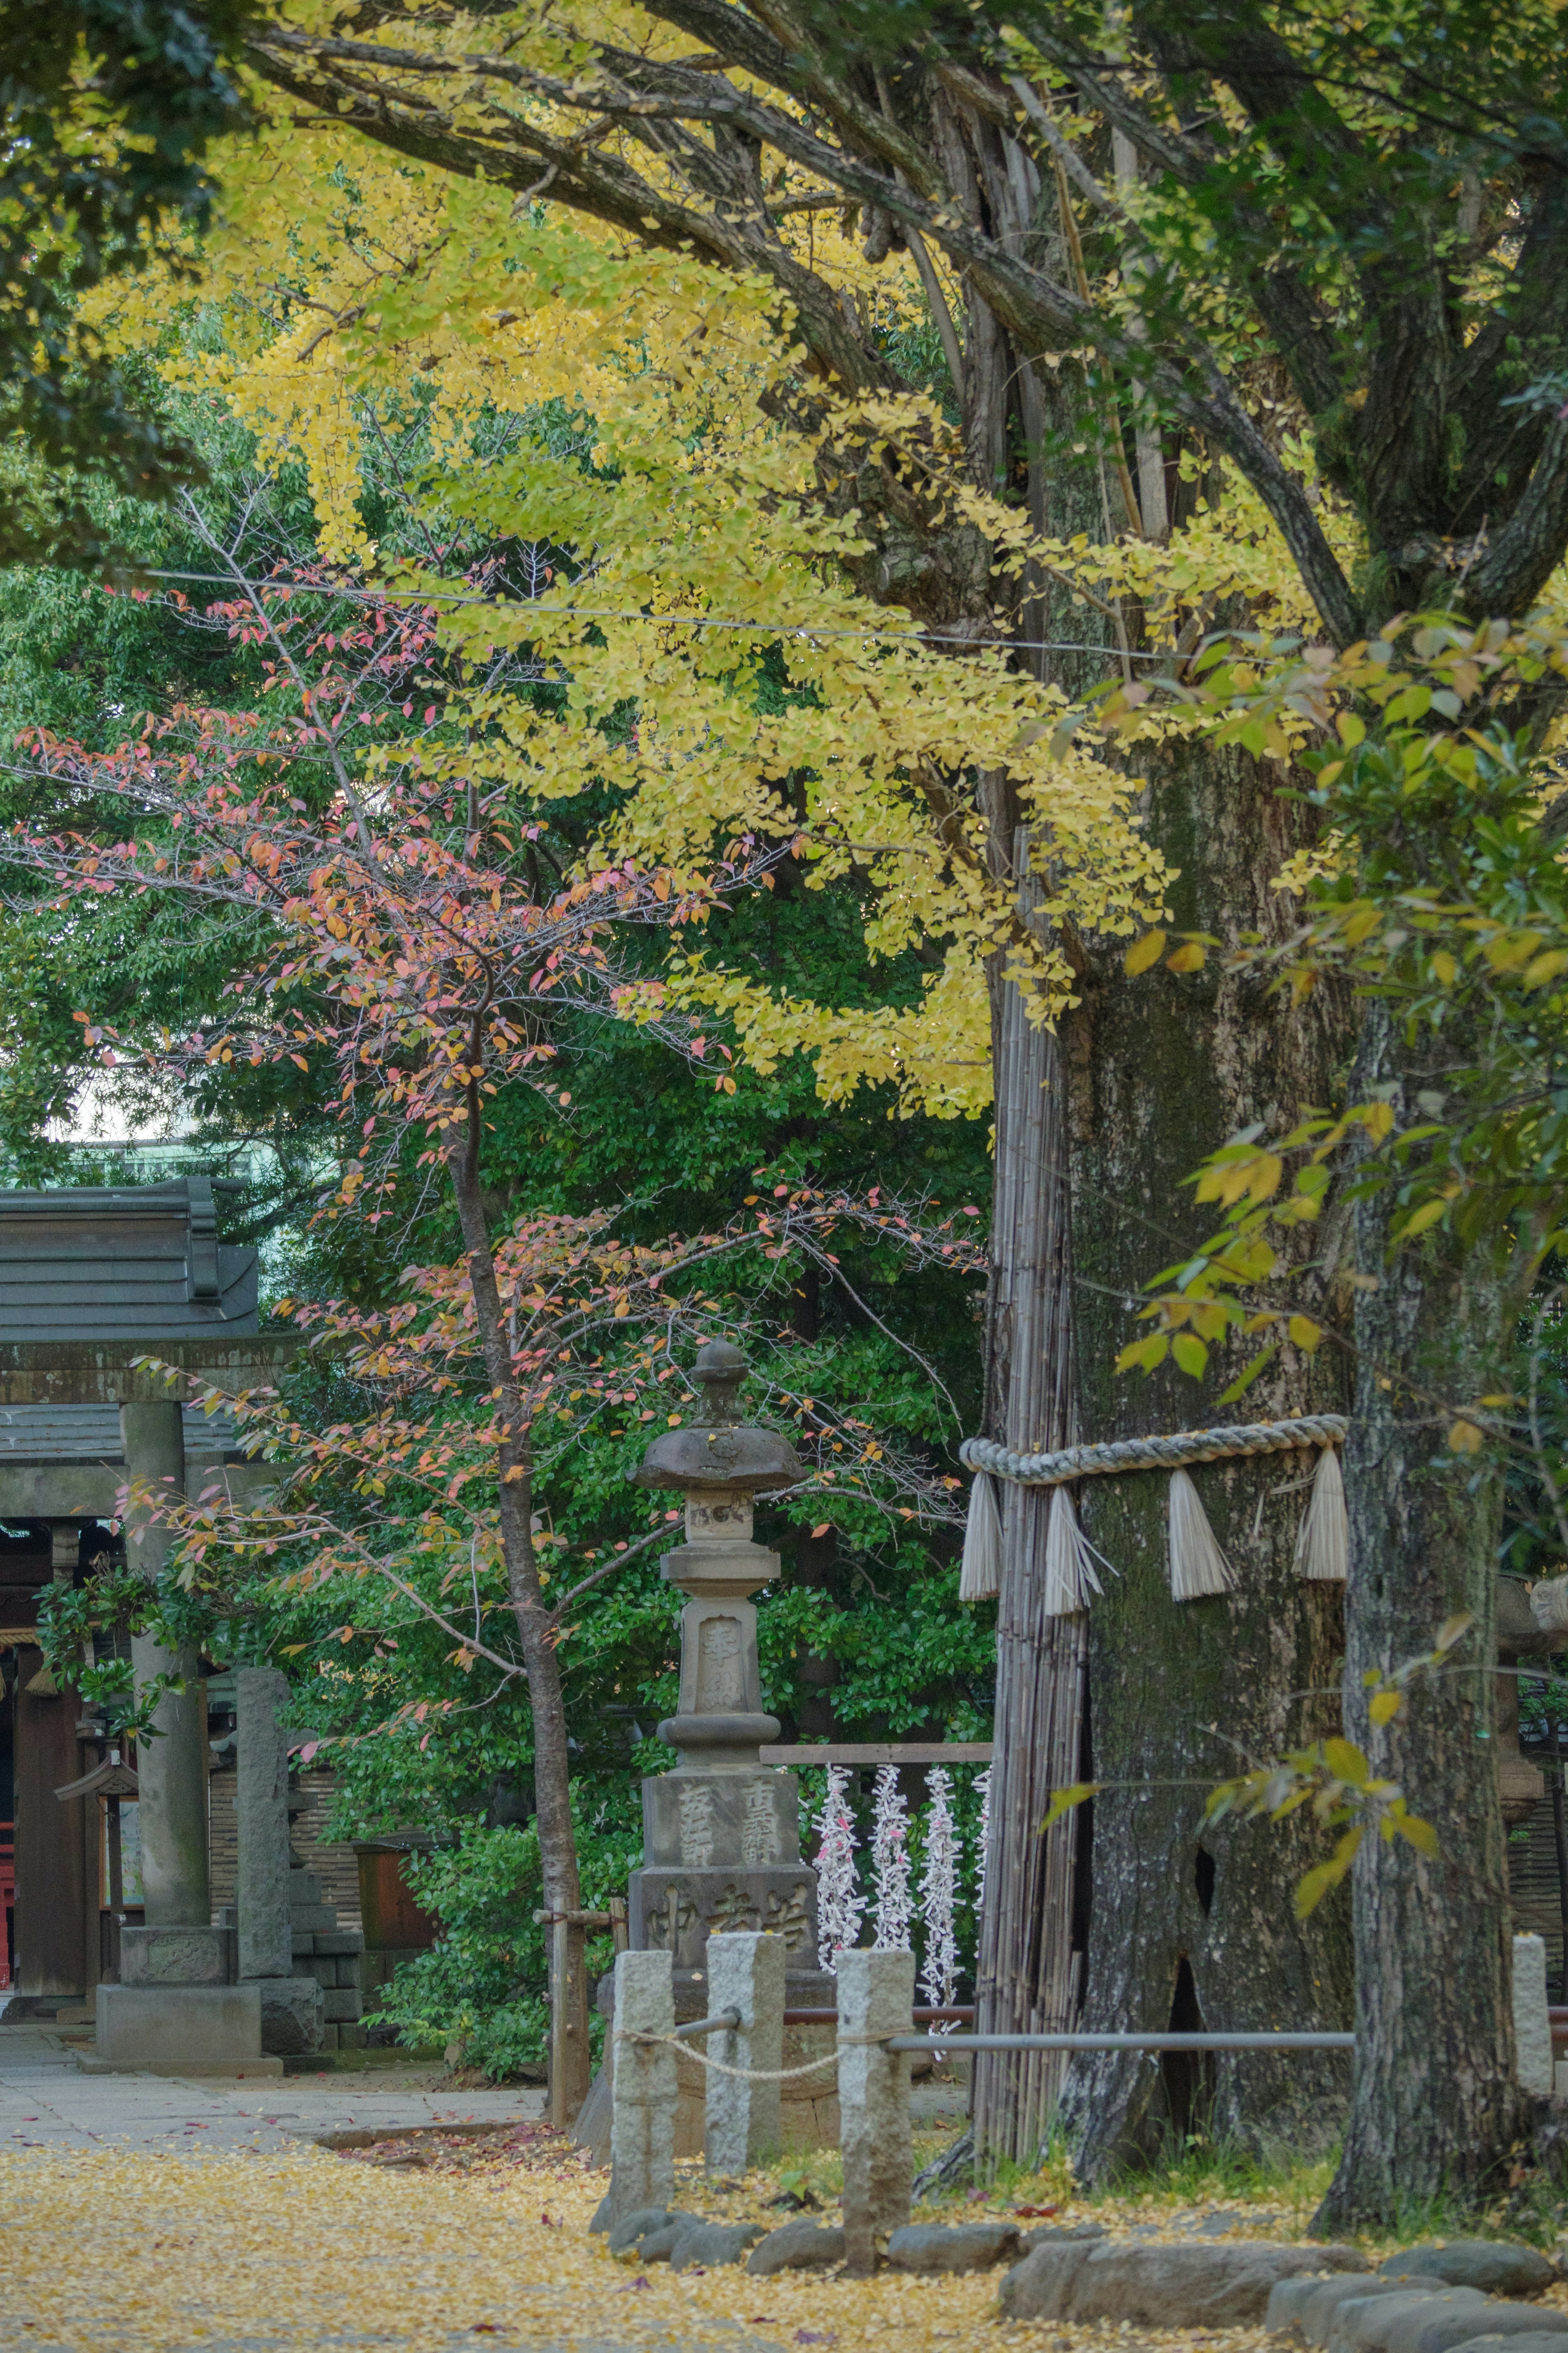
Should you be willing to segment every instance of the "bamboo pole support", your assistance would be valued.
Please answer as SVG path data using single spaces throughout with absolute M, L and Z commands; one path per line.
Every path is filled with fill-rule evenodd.
M 1044 1608 L 1048 1493 L 1008 1483 L 1005 1492 L 990 1843 L 977 1966 L 976 2030 L 989 2034 L 1064 2032 L 1077 2022 L 1081 1958 L 1072 1949 L 1072 1906 L 1078 1820 L 1074 1814 L 1042 1836 L 1039 1827 L 1054 1788 L 1078 1780 L 1088 1641 L 1085 1617 L 1047 1617 Z M 1070 1303 L 1064 1090 L 1056 1038 L 1032 1022 L 1017 989 L 998 974 L 993 999 L 996 1097 L 995 1198 L 986 1427 L 1014 1449 L 1059 1447 L 1069 1443 Z M 972 2120 L 978 2165 L 985 2171 L 1000 2160 L 1032 2164 L 1046 2135 L 1065 2073 L 1060 2052 L 976 2052 Z M 1011 870 L 1026 920 L 1037 920 L 1040 883 L 1029 871 L 1027 834 L 1019 827 L 1013 835 Z
M 614 1912 L 534 1912 L 535 1924 L 548 1926 L 551 1932 L 549 1981 L 550 2016 L 549 2084 L 549 2121 L 563 2131 L 574 2123 L 588 2094 L 591 2074 L 591 2057 L 585 2022 L 587 2016 L 584 1951 L 585 1933 L 613 1928 Z

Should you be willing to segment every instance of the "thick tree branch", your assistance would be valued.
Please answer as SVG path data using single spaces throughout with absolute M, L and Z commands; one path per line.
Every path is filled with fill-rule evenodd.
M 1562 559 L 1564 543 L 1568 541 L 1568 422 L 1560 414 L 1552 424 L 1545 446 L 1510 522 L 1491 538 L 1465 581 L 1461 599 L 1464 607 L 1476 617 L 1523 611 L 1535 600 Z
M 1323 533 L 1303 485 L 1285 469 L 1234 396 L 1213 357 L 1199 344 L 1185 365 L 1152 351 L 1031 262 L 988 237 L 950 202 L 926 200 L 918 188 L 819 137 L 807 125 L 710 74 L 637 67 L 645 82 L 664 85 L 658 97 L 617 90 L 603 77 L 571 85 L 472 53 L 461 60 L 461 72 L 481 81 L 494 73 L 512 87 L 522 80 L 563 109 L 612 115 L 633 136 L 647 138 L 652 121 L 705 122 L 746 134 L 857 201 L 876 206 L 918 236 L 938 242 L 1024 352 L 1093 347 L 1109 362 L 1135 375 L 1165 407 L 1232 458 L 1268 505 L 1332 636 L 1346 643 L 1361 631 L 1361 610 Z M 770 219 L 705 212 L 676 201 L 614 159 L 582 153 L 522 120 L 506 118 L 505 142 L 524 150 L 531 176 L 543 162 L 559 168 L 552 194 L 633 235 L 672 248 L 689 242 L 728 268 L 764 269 L 795 302 L 813 354 L 852 391 L 889 380 L 850 325 L 832 291 L 788 254 Z M 458 132 L 417 95 L 344 87 L 342 69 L 383 57 L 375 45 L 290 33 L 262 36 L 255 50 L 262 70 L 301 95 L 313 94 L 374 139 L 470 174 L 479 169 L 515 185 L 522 167 L 500 143 Z M 300 74 L 305 58 L 319 59 L 325 88 L 311 93 Z M 405 77 L 426 69 L 417 51 L 389 53 Z M 874 128 L 879 118 L 846 100 L 845 112 Z M 929 154 L 917 165 L 920 182 L 933 179 Z

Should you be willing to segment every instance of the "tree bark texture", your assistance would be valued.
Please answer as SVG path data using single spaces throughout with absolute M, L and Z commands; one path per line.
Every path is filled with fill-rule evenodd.
M 1391 1257 L 1392 1194 L 1378 1190 L 1359 1201 L 1355 1215 L 1357 1385 L 1344 1472 L 1351 1531 L 1345 1683 L 1346 1731 L 1439 1834 L 1441 1855 L 1429 1862 L 1402 1841 L 1363 1841 L 1352 1872 L 1357 1954 L 1355 2086 L 1342 2161 L 1317 2221 L 1329 2230 L 1387 2228 L 1411 2202 L 1483 2192 L 1526 2120 L 1514 2076 L 1510 1926 L 1493 1743 L 1500 1480 L 1480 1456 L 1448 1454 L 1445 1438 L 1456 1406 L 1506 1387 L 1517 1300 L 1500 1249 L 1486 1241 L 1468 1249 L 1439 1229 Z M 1419 1677 L 1392 1725 L 1372 1728 L 1363 1675 L 1429 1651 L 1440 1624 L 1461 1610 L 1475 1620 L 1444 1672 Z M 1405 1090 L 1415 1088 L 1385 1006 L 1368 1007 L 1351 1099 L 1385 1095 L 1403 1126 Z
M 1062 2031 L 1075 2023 L 1082 1961 L 1070 1934 L 1078 1825 L 1070 1819 L 1040 1833 L 1053 1788 L 1076 1778 L 1081 1730 L 1086 1627 L 1082 1617 L 1047 1618 L 1043 1611 L 1047 1497 L 1041 1490 L 1002 1484 L 1004 1574 L 998 1609 L 996 1691 L 985 1908 L 981 1921 L 976 1985 L 977 2025 L 982 2031 Z M 1058 1048 L 1053 1034 L 1031 1021 L 1022 996 L 998 974 L 992 987 L 996 1109 L 992 1282 L 987 1323 L 987 1430 L 1016 1449 L 1039 1450 L 1068 1441 L 1071 1334 L 1067 1247 L 1066 1137 Z M 1030 2164 L 1038 2151 L 1059 2091 L 1063 2063 L 1058 2053 L 980 2052 L 975 2055 L 973 2125 L 976 2146 L 986 2157 Z M 1026 871 L 1027 841 L 1020 829 L 1013 854 L 1023 905 L 1039 895 Z
M 1092 1802 L 1090 1927 L 1084 2023 L 1089 2029 L 1340 2030 L 1350 2022 L 1348 1907 L 1330 1903 L 1303 1925 L 1293 1919 L 1293 1885 L 1322 1849 L 1310 1820 L 1203 1827 L 1205 1789 L 1254 1762 L 1339 1729 L 1342 1588 L 1297 1581 L 1291 1556 L 1313 1456 L 1290 1454 L 1210 1463 L 1192 1472 L 1215 1534 L 1240 1582 L 1234 1595 L 1175 1603 L 1168 1588 L 1166 1474 L 1147 1472 L 1084 1481 L 1079 1492 L 1081 1525 L 1108 1566 L 1088 1620 L 1091 1778 L 1103 1787 Z M 1152 1377 L 1114 1372 L 1118 1351 L 1137 1333 L 1138 1288 L 1213 1231 L 1216 1212 L 1195 1205 L 1185 1181 L 1207 1153 L 1255 1121 L 1276 1132 L 1331 1095 L 1336 1056 L 1349 1043 L 1339 997 L 1309 997 L 1299 1009 L 1212 958 L 1200 974 L 1126 976 L 1117 943 L 1092 943 L 1084 951 L 1080 1004 L 1064 1028 L 1071 1134 L 1077 1436 L 1088 1442 L 1343 1408 L 1342 1361 L 1328 1345 L 1310 1357 L 1287 1345 L 1238 1407 L 1215 1409 L 1215 1382 L 1199 1386 L 1168 1363 Z M 1336 2054 L 1237 2054 L 1203 2064 L 1099 2053 L 1074 2063 L 1062 2109 L 1083 2173 L 1090 2179 L 1207 2114 L 1213 2133 L 1256 2151 L 1321 2149 L 1338 2135 L 1347 2082 L 1346 2062 Z M 1176 927 L 1232 940 L 1247 929 L 1276 935 L 1290 917 L 1270 881 L 1311 820 L 1247 754 L 1186 744 L 1150 769 L 1149 831 L 1179 873 L 1169 900 Z
M 531 1533 L 531 1463 L 522 1405 L 515 1379 L 479 1172 L 460 1145 L 447 1156 L 468 1264 L 476 1324 L 503 1430 L 497 1465 L 500 1532 L 511 1603 L 517 1620 L 528 1685 L 534 1746 L 533 1776 L 544 1903 L 551 1911 L 580 1909 L 580 1883 L 570 1805 L 569 1750 L 559 1665 L 538 1574 Z
M 498 1458 L 499 1510 L 503 1556 L 526 1673 L 533 1738 L 533 1775 L 544 1909 L 559 1915 L 581 1910 L 581 1885 L 571 1808 L 569 1748 L 561 1678 L 551 1619 L 542 1597 L 531 1533 L 531 1449 L 523 1408 L 514 1373 L 478 1163 L 479 1103 L 470 1089 L 468 1140 L 447 1155 L 467 1254 L 476 1323 L 502 1429 Z M 588 2091 L 591 2072 L 587 1983 L 581 1924 L 568 1921 L 564 1935 L 552 1936 L 552 2116 L 563 2125 L 574 2117 Z

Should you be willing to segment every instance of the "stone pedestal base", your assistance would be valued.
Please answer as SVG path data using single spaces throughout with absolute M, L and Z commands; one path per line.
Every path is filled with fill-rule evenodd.
M 265 2051 L 284 2056 L 298 2056 L 321 2051 L 325 2012 L 322 1989 L 313 1977 L 289 1977 L 245 1981 L 255 1984 L 260 1996 L 261 2038 Z
M 678 1988 L 684 1974 L 702 1971 L 709 1934 L 748 1929 L 777 1934 L 784 1939 L 790 1971 L 816 1968 L 816 1876 L 809 1864 L 796 1863 L 769 1867 L 700 1868 L 646 1866 L 628 1874 L 628 1921 L 631 1949 L 665 1949 L 671 1953 Z
M 281 2074 L 281 2059 L 262 2057 L 260 1994 L 258 1986 L 124 1985 L 99 1985 L 96 2000 L 96 2050 L 78 2061 L 85 2073 L 143 2072 L 169 2075 L 197 2073 Z
M 121 1976 L 123 1986 L 223 1987 L 234 1978 L 234 1935 L 229 1927 L 193 1926 L 125 1926 L 121 1932 Z

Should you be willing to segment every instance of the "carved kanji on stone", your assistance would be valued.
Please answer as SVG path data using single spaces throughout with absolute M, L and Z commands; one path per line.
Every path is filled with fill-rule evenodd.
M 723 1892 L 706 1921 L 710 1933 L 723 1933 L 740 1930 L 756 1930 L 761 1926 L 760 1909 L 757 1900 L 734 1884 L 730 1884 Z
M 681 1865 L 689 1869 L 705 1869 L 712 1862 L 715 1840 L 714 1797 L 711 1790 L 700 1785 L 683 1788 L 679 1799 L 679 1831 Z
M 773 1791 L 766 1783 L 752 1782 L 746 1790 L 742 1832 L 743 1862 L 753 1866 L 772 1866 L 778 1859 L 778 1832 Z
M 658 1944 L 674 1953 L 678 1950 L 681 1937 L 697 1921 L 700 1915 L 697 1906 L 687 1894 L 672 1887 L 667 1891 L 663 1900 L 650 1909 L 647 1915 L 647 1926 Z
M 773 1894 L 769 1898 L 766 1930 L 783 1936 L 787 1951 L 794 1952 L 811 1947 L 816 1931 L 807 1906 L 808 1888 L 799 1885 L 786 1896 Z

